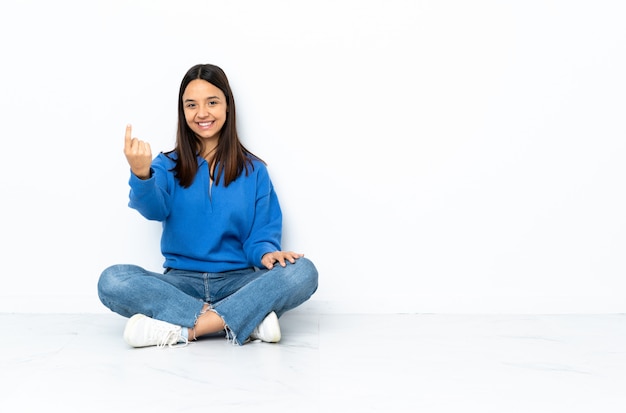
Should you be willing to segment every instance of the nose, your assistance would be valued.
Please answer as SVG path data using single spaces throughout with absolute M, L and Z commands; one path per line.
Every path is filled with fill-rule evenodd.
M 200 105 L 199 108 L 198 113 L 198 117 L 199 117 L 203 118 L 208 116 L 210 112 L 208 105 Z
M 202 108 L 198 111 L 197 115 L 198 117 L 203 118 L 207 117 L 208 113 L 209 112 L 205 109 L 202 109 Z

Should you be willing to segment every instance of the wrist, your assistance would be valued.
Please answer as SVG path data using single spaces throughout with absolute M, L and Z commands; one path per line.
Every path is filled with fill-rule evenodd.
M 141 180 L 146 180 L 150 178 L 151 176 L 151 169 L 146 170 L 148 171 L 137 171 L 131 170 L 131 171 L 135 176 Z

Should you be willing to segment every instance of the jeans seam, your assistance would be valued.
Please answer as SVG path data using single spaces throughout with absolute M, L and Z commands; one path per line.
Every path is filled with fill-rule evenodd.
M 209 273 L 204 273 L 203 276 L 204 286 L 205 292 L 204 290 L 205 296 L 205 302 L 209 303 L 211 302 L 210 297 L 210 281 L 209 283 L 210 278 Z

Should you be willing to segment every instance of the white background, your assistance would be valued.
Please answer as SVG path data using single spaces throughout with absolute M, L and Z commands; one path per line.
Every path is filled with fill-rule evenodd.
M 160 271 L 159 224 L 145 220 L 127 206 L 129 170 L 122 152 L 124 126 L 132 122 L 135 135 L 150 142 L 154 152 L 173 149 L 178 88 L 182 75 L 195 63 L 214 63 L 226 70 L 235 94 L 243 144 L 267 161 L 286 216 L 283 248 L 304 252 L 320 269 L 320 288 L 307 305 L 329 312 L 550 313 L 624 312 L 626 308 L 626 200 L 624 180 L 626 173 L 626 3 L 619 1 L 421 1 L 321 0 L 305 2 L 281 1 L 129 1 L 7 0 L 0 5 L 0 120 L 2 142 L 0 224 L 0 312 L 108 312 L 97 299 L 96 284 L 101 270 L 114 263 L 133 263 Z

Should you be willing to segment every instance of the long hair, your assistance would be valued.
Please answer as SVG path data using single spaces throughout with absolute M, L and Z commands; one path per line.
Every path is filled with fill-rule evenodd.
M 199 64 L 190 68 L 181 81 L 178 102 L 178 121 L 175 150 L 177 157 L 173 171 L 181 186 L 186 188 L 191 185 L 196 175 L 198 167 L 197 155 L 203 151 L 203 144 L 187 124 L 185 117 L 183 101 L 183 95 L 189 83 L 197 79 L 203 79 L 220 89 L 226 97 L 227 110 L 225 122 L 221 130 L 213 161 L 214 168 L 210 168 L 211 177 L 217 186 L 222 178 L 225 188 L 245 170 L 246 176 L 253 166 L 252 159 L 263 161 L 245 148 L 240 141 L 237 131 L 235 101 L 226 75 L 222 69 L 214 65 L 208 64 Z

